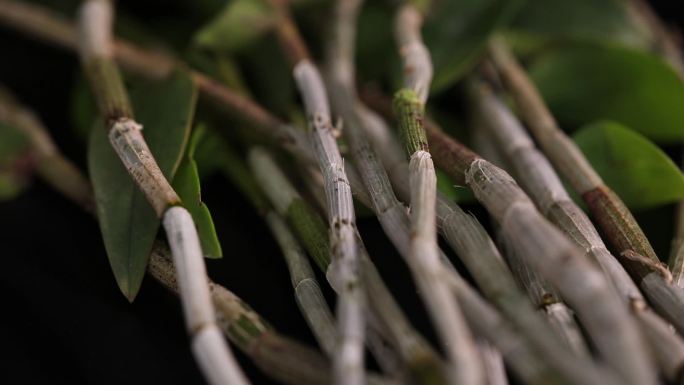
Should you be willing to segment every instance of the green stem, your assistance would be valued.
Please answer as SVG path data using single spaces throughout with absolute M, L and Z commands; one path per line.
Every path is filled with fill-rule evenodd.
M 423 122 L 424 120 L 424 107 L 418 96 L 413 90 L 407 89 L 401 89 L 395 93 L 393 104 L 400 132 L 401 139 L 406 151 L 408 157 L 419 151 L 429 151 L 428 146 L 428 141 L 426 136 Z

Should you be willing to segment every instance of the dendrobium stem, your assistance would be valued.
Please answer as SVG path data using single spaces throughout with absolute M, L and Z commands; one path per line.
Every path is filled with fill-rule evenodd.
M 411 209 L 409 251 L 407 261 L 437 331 L 441 338 L 450 363 L 449 379 L 452 384 L 481 384 L 484 380 L 483 367 L 472 336 L 458 303 L 454 301 L 446 280 L 437 242 L 436 203 L 437 196 L 435 171 L 422 124 L 425 103 L 428 97 L 432 76 L 432 65 L 429 52 L 422 41 L 421 32 L 423 15 L 414 4 L 408 2 L 398 8 L 395 23 L 395 34 L 398 48 L 402 58 L 404 70 L 404 88 L 395 93 L 394 106 L 398 119 L 401 138 L 410 161 L 409 166 L 410 205 Z
M 387 334 L 388 340 L 396 346 L 401 356 L 406 362 L 412 375 L 418 378 L 437 378 L 440 364 L 435 354 L 427 345 L 423 338 L 417 334 L 406 320 L 404 315 L 385 286 L 367 254 L 359 237 L 358 242 L 361 261 L 364 265 L 363 277 L 372 311 L 367 314 L 368 320 L 380 323 L 380 325 L 369 322 L 369 336 Z M 278 168 L 275 163 L 263 150 L 252 149 L 249 156 L 251 169 L 278 213 L 285 216 L 308 250 L 323 272 L 327 272 L 330 264 L 330 250 L 323 220 L 303 199 Z M 380 352 L 371 345 L 371 349 L 378 360 L 383 361 L 378 356 Z M 335 279 L 329 275 L 330 280 Z M 336 289 L 336 285 L 331 285 Z
M 260 316 L 237 296 L 222 286 L 210 281 L 209 286 L 212 300 L 216 309 L 216 323 L 225 335 L 259 367 L 268 375 L 287 384 L 296 385 L 302 384 L 321 385 L 329 383 L 329 362 L 316 351 L 279 334 Z M 32 151 L 38 159 L 42 159 L 47 155 L 50 162 L 60 167 L 46 167 L 39 165 L 36 171 L 48 184 L 71 200 L 88 213 L 95 215 L 93 194 L 90 182 L 58 149 L 50 137 L 46 129 L 31 112 L 11 99 L 5 91 L 0 98 L 0 122 L 7 124 L 28 136 Z M 147 272 L 163 285 L 175 293 L 179 293 L 175 269 L 171 261 L 170 251 L 163 241 L 156 241 L 153 247 Z M 67 190 L 63 185 L 66 180 L 70 183 Z
M 642 348 L 642 339 L 623 302 L 600 271 L 558 230 L 541 216 L 529 198 L 506 172 L 484 160 L 475 158 L 465 170 L 465 181 L 473 190 L 477 198 L 500 224 L 508 242 L 516 242 L 522 256 L 560 291 L 562 296 L 572 307 L 604 358 L 625 380 L 643 384 L 656 382 L 655 371 L 647 354 Z M 469 91 L 476 113 L 481 116 L 486 116 L 485 91 L 471 82 Z M 456 146 L 463 146 L 436 130 L 429 136 L 431 140 L 448 142 Z M 460 159 L 454 155 L 453 163 L 465 163 L 471 159 Z M 613 326 L 609 332 L 603 327 L 607 321 Z M 597 301 L 601 301 L 603 311 L 597 311 Z M 626 352 L 626 357 L 616 357 L 616 352 Z M 443 161 L 449 162 L 446 157 Z
M 616 251 L 615 256 L 641 289 L 655 310 L 675 326 L 680 333 L 684 332 L 684 290 L 672 283 L 671 275 L 659 260 L 636 221 L 619 197 L 604 183 L 572 140 L 561 130 L 526 73 L 502 40 L 495 40 L 490 45 L 490 56 L 518 107 L 532 134 L 556 169 L 582 197 L 599 228 Z M 624 286 L 624 278 L 616 277 L 620 273 L 611 261 L 609 254 L 593 246 L 598 245 L 601 239 L 592 234 L 592 244 L 587 243 L 589 238 L 582 242 L 582 247 L 591 247 L 588 251 L 595 257 L 621 291 L 632 290 Z M 559 207 L 551 214 L 558 218 L 563 208 Z M 583 228 L 590 228 L 591 224 L 584 220 Z M 577 233 L 573 232 L 572 238 L 579 242 Z
M 352 158 L 358 168 L 361 180 L 383 229 L 403 257 L 411 258 L 406 252 L 409 230 L 409 219 L 406 208 L 398 200 L 394 194 L 387 174 L 375 154 L 368 141 L 363 125 L 366 120 L 361 116 L 363 107 L 356 97 L 354 70 L 354 46 L 357 13 L 362 1 L 358 0 L 349 1 L 343 0 L 337 2 L 333 27 L 332 43 L 327 46 L 327 65 L 328 83 L 336 92 L 331 95 L 332 106 L 341 116 L 345 125 L 343 132 L 352 152 Z M 424 351 L 420 356 L 432 355 L 428 346 L 421 340 L 417 340 L 411 351 Z M 419 279 L 414 268 L 414 279 Z M 413 263 L 409 259 L 409 265 L 413 267 Z
M 276 33 L 292 66 L 293 76 L 302 97 L 309 121 L 308 134 L 316 158 L 325 180 L 324 186 L 328 203 L 333 261 L 333 270 L 339 289 L 336 315 L 338 323 L 339 339 L 333 360 L 335 376 L 333 381 L 337 385 L 359 385 L 364 382 L 364 342 L 365 338 L 364 299 L 359 261 L 356 243 L 355 216 L 351 191 L 340 152 L 334 136 L 326 90 L 319 73 L 310 60 L 306 46 L 289 14 L 286 4 L 281 0 L 270 0 L 277 15 Z
M 548 373 L 561 382 L 570 384 L 604 382 L 609 380 L 600 368 L 586 358 L 576 356 L 562 344 L 557 343 L 557 337 L 546 322 L 538 314 L 518 288 L 494 244 L 485 230 L 474 217 L 466 213 L 457 205 L 439 194 L 437 202 L 437 217 L 440 231 L 465 264 L 484 293 L 503 313 L 523 338 L 516 338 L 519 344 L 528 344 L 536 351 L 542 352 Z M 367 121 L 367 125 L 376 124 L 368 133 L 377 151 L 394 171 L 390 174 L 396 191 L 402 199 L 409 200 L 410 194 L 405 161 L 400 161 L 397 155 L 403 152 L 399 144 L 393 141 L 388 128 L 380 118 Z M 495 331 L 493 334 L 482 334 L 503 351 L 505 360 L 514 368 L 525 367 L 526 357 L 517 355 L 505 355 L 506 346 L 500 348 L 498 338 L 502 336 Z M 473 311 L 472 306 L 481 308 L 485 305 L 461 303 L 467 316 Z M 476 318 L 468 318 L 473 330 L 480 330 Z M 480 297 L 467 296 L 474 301 Z M 494 309 L 484 310 L 491 314 Z M 500 317 L 492 314 L 491 317 Z
M 160 170 L 141 133 L 141 125 L 135 122 L 126 91 L 113 56 L 112 28 L 113 20 L 113 7 L 109 0 L 86 0 L 81 7 L 79 17 L 79 47 L 82 63 L 109 133 L 110 142 L 129 173 L 161 219 L 171 248 L 188 331 L 192 339 L 192 351 L 207 381 L 212 384 L 249 384 L 247 379 L 238 365 L 216 324 L 199 237 L 191 216 L 180 204 L 180 200 Z

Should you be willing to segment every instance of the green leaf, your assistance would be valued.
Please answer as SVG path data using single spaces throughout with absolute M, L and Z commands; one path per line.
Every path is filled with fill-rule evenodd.
M 198 126 L 194 131 L 184 157 L 173 180 L 173 186 L 181 199 L 183 205 L 190 213 L 196 226 L 200 239 L 202 249 L 206 258 L 222 258 L 222 253 L 221 246 L 215 231 L 214 224 L 208 208 L 201 199 L 200 181 L 197 164 L 195 161 L 195 152 L 199 142 L 204 136 L 204 126 Z
M 251 44 L 272 28 L 276 21 L 274 12 L 269 4 L 262 0 L 234 0 L 227 3 L 221 12 L 211 21 L 197 32 L 194 38 L 195 43 L 200 47 L 217 51 L 234 52 Z
M 74 82 L 71 92 L 70 109 L 72 125 L 73 130 L 77 137 L 85 142 L 89 136 L 90 131 L 93 127 L 93 121 L 98 116 L 97 105 L 91 92 L 85 77 L 81 76 Z
M 437 92 L 447 88 L 458 80 L 472 68 L 483 51 L 486 41 L 494 30 L 508 23 L 522 4 L 522 0 L 450 0 L 436 2 L 423 29 L 423 34 L 426 44 L 431 52 L 434 69 L 432 91 Z
M 552 111 L 563 127 L 573 129 L 596 120 L 609 119 L 623 124 L 654 140 L 662 142 L 681 142 L 684 138 L 684 85 L 671 68 L 660 59 L 645 53 L 622 47 L 593 44 L 571 44 L 557 47 L 541 54 L 530 66 L 530 73 Z
M 150 205 L 134 183 L 109 143 L 107 132 L 99 118 L 91 132 L 88 156 L 88 164 L 96 199 L 98 218 L 110 264 L 120 289 L 127 298 L 132 301 L 140 288 L 151 249 L 159 227 L 159 221 Z M 143 133 L 150 149 L 163 173 L 171 180 L 179 164 L 188 138 L 197 100 L 197 91 L 187 72 L 178 71 L 164 81 L 152 83 L 135 83 L 129 92 L 137 120 L 143 125 Z
M 669 157 L 645 137 L 617 123 L 606 121 L 601 121 L 584 127 L 574 135 L 574 139 L 596 170 L 604 180 L 625 202 L 631 209 L 643 209 L 676 201 L 684 197 L 684 175 Z
M 635 26 L 626 10 L 625 1 L 617 0 L 575 0 L 571 1 L 563 0 L 527 0 L 525 4 L 517 14 L 510 27 L 517 41 L 523 40 L 533 44 L 538 44 L 560 39 L 586 39 L 617 42 L 637 47 L 645 47 L 647 40 L 645 35 Z
M 28 180 L 32 170 L 32 161 L 30 144 L 27 138 L 18 130 L 4 123 L 0 123 L 0 202 L 14 198 L 20 194 L 28 184 Z

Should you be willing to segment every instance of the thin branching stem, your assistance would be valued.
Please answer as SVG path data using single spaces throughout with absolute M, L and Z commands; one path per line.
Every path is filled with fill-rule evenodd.
M 113 5 L 107 0 L 88 0 L 81 6 L 79 18 L 79 39 L 78 44 L 83 66 L 98 104 L 99 109 L 108 130 L 111 144 L 131 176 L 161 219 L 167 234 L 174 261 L 188 332 L 192 337 L 192 349 L 206 379 L 213 384 L 249 384 L 247 379 L 238 365 L 215 322 L 215 315 L 208 284 L 203 257 L 196 228 L 190 215 L 182 206 L 179 198 L 160 170 L 141 133 L 141 125 L 134 120 L 131 105 L 117 66 L 113 59 L 112 37 Z
M 80 173 L 75 172 L 76 168 L 70 160 L 64 157 L 49 136 L 40 119 L 30 110 L 18 104 L 10 92 L 0 85 L 0 121 L 18 130 L 27 138 L 32 149 L 32 155 L 35 171 L 43 178 L 49 180 L 51 185 L 61 193 L 86 208 L 88 212 L 94 212 L 95 205 L 90 184 Z

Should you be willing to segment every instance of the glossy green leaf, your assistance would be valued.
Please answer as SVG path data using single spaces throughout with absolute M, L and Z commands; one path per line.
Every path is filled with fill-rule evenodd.
M 671 68 L 658 58 L 642 52 L 622 47 L 593 44 L 574 44 L 557 47 L 541 54 L 530 66 L 530 73 L 552 111 L 564 128 L 573 129 L 596 120 L 607 119 L 619 122 L 654 140 L 662 142 L 681 142 L 684 138 L 684 85 Z
M 202 202 L 201 198 L 200 181 L 197 164 L 195 160 L 195 154 L 197 146 L 204 135 L 204 130 L 203 126 L 198 126 L 194 131 L 184 157 L 175 175 L 173 182 L 173 186 L 181 199 L 183 205 L 190 213 L 196 226 L 200 239 L 202 249 L 206 258 L 222 258 L 222 250 L 216 233 L 211 215 L 207 206 Z
M 234 0 L 227 3 L 221 12 L 211 21 L 197 32 L 194 38 L 196 44 L 201 47 L 218 51 L 231 52 L 246 47 L 271 29 L 275 23 L 275 15 L 270 5 L 264 0 Z
M 684 197 L 684 175 L 669 157 L 645 137 L 617 123 L 606 121 L 601 121 L 584 127 L 574 135 L 575 141 L 604 180 L 625 202 L 632 209 L 643 209 L 676 201 Z
M 15 128 L 0 122 L 0 201 L 12 199 L 21 193 L 27 185 L 29 177 L 31 173 L 32 159 L 30 152 L 30 145 L 27 138 Z
M 424 39 L 431 53 L 434 67 L 434 75 L 432 89 L 435 92 L 445 89 L 461 78 L 474 65 L 481 54 L 490 35 L 494 30 L 508 23 L 515 14 L 522 4 L 522 0 L 450 0 L 446 1 L 435 2 L 423 30 Z
M 525 40 L 529 43 L 537 44 L 559 39 L 586 39 L 617 42 L 633 46 L 645 47 L 646 37 L 632 21 L 625 7 L 625 1 L 617 0 L 571 0 L 527 0 L 525 4 L 517 14 L 510 27 L 510 31 L 516 36 L 516 41 Z
M 91 133 L 88 155 L 88 164 L 96 198 L 98 218 L 110 264 L 120 289 L 131 302 L 136 296 L 145 273 L 148 258 L 159 227 L 159 221 L 150 205 L 134 183 L 110 145 L 103 123 L 99 119 Z M 197 91 L 187 72 L 178 71 L 162 82 L 134 84 L 130 90 L 130 96 L 137 119 L 143 126 L 143 133 L 150 149 L 165 176 L 172 179 L 179 164 L 188 139 L 197 97 Z

